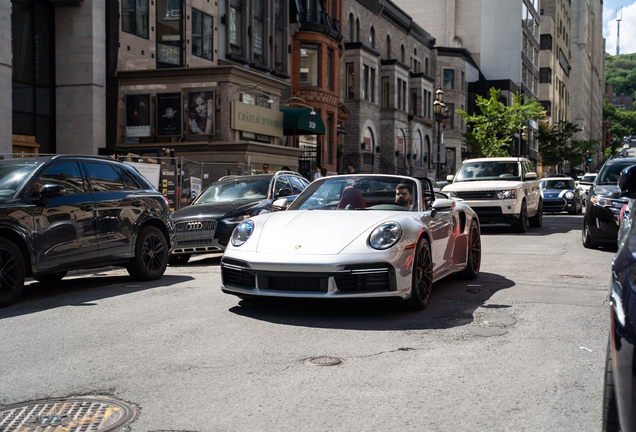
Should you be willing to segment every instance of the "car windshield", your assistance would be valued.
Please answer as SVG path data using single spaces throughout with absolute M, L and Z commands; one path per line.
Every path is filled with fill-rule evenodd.
M 417 185 L 415 181 L 406 178 L 383 176 L 338 176 L 328 177 L 324 180 L 315 181 L 308 186 L 291 205 L 288 210 L 376 210 L 413 211 L 417 210 Z
M 498 161 L 484 161 L 480 162 L 472 162 L 463 164 L 455 177 L 454 182 L 492 180 L 520 180 L 520 168 L 518 162 Z
M 34 162 L 29 162 L 21 160 L 20 162 L 8 161 L 0 164 L 0 199 L 13 198 L 18 189 L 29 176 L 38 166 L 38 164 Z
M 546 190 L 544 189 L 559 190 L 568 190 L 575 189 L 575 185 L 573 180 L 563 179 L 556 179 L 552 180 L 540 180 L 540 188 Z
M 597 185 L 618 185 L 619 178 L 622 170 L 633 165 L 635 165 L 634 161 L 623 161 L 619 162 L 611 163 L 606 164 L 598 175 Z
M 270 190 L 271 177 L 256 177 L 250 178 L 232 178 L 215 182 L 205 189 L 192 204 L 203 204 L 227 202 L 246 201 L 262 199 L 267 198 Z

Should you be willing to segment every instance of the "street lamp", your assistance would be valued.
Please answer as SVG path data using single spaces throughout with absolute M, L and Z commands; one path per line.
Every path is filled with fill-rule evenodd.
M 435 116 L 435 120 L 437 124 L 437 162 L 436 171 L 437 180 L 440 181 L 440 172 L 441 150 L 441 124 L 446 110 L 446 106 L 443 102 L 443 91 L 439 88 L 438 88 L 435 95 L 435 100 L 433 104 L 433 111 Z

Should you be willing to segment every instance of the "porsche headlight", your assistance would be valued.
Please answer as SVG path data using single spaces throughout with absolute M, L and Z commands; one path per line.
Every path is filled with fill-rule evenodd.
M 568 199 L 573 199 L 575 195 L 574 194 L 573 192 L 569 191 L 567 193 L 566 191 L 565 198 Z
M 239 224 L 234 230 L 232 234 L 231 241 L 232 245 L 236 247 L 243 245 L 250 237 L 252 235 L 254 228 L 254 224 L 252 220 L 246 220 Z
M 506 190 L 502 191 L 498 191 L 496 195 L 498 199 L 516 199 L 516 190 Z
M 400 224 L 396 222 L 386 222 L 375 228 L 369 237 L 369 243 L 371 247 L 377 250 L 385 250 L 396 244 L 400 239 L 402 235 L 402 228 Z
M 222 222 L 229 224 L 239 223 L 243 221 L 248 219 L 251 216 L 247 215 L 241 215 L 239 216 L 227 218 L 222 219 Z

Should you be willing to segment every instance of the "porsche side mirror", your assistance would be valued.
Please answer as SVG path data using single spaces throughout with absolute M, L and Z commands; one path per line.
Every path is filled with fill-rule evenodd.
M 59 185 L 55 184 L 45 184 L 40 190 L 41 203 L 45 205 L 53 198 L 59 197 L 65 195 L 67 191 L 64 186 Z
M 528 180 L 537 180 L 538 177 L 536 172 L 528 172 L 527 174 L 526 172 L 525 179 Z
M 620 192 L 620 196 L 630 198 L 636 198 L 636 166 L 632 166 L 623 170 L 621 173 L 618 184 Z
M 276 197 L 278 198 L 280 197 L 284 197 L 291 196 L 292 194 L 292 190 L 290 189 L 285 188 L 280 190 Z
M 273 202 L 273 205 L 274 207 L 287 208 L 290 202 L 287 199 L 283 198 L 282 199 L 278 199 Z
M 432 205 L 432 209 L 435 211 L 445 211 L 452 210 L 455 206 L 455 201 L 451 199 L 447 199 L 439 198 L 434 201 Z

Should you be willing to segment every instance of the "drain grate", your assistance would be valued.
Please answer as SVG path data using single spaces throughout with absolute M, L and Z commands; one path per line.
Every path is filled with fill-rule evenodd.
M 131 420 L 134 414 L 133 408 L 120 402 L 98 398 L 61 398 L 63 399 L 40 400 L 8 406 L 0 409 L 0 432 L 106 432 L 115 430 Z
M 314 357 L 303 360 L 305 364 L 313 366 L 332 366 L 341 364 L 342 360 L 338 358 L 332 357 L 323 356 L 319 357 Z

